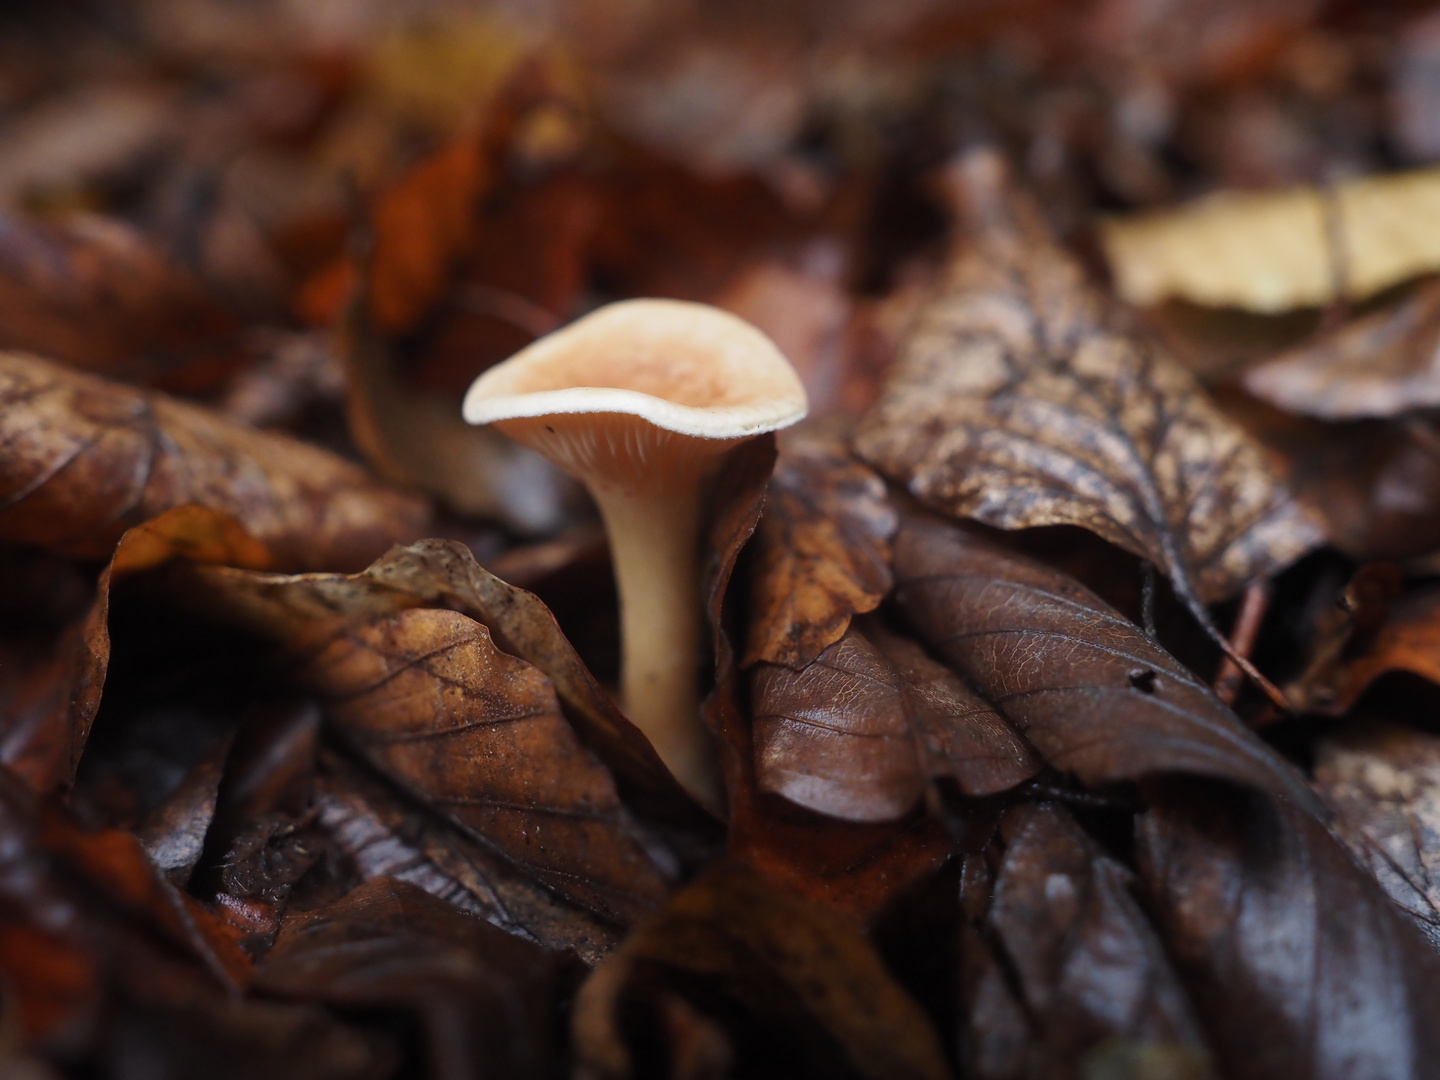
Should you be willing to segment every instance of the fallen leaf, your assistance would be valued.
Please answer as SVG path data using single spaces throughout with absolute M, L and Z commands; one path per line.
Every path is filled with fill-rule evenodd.
M 1304 306 L 1321 306 L 1338 298 L 1363 299 L 1400 282 L 1440 268 L 1440 232 L 1427 226 L 1440 202 L 1440 172 L 1428 169 L 1345 181 L 1329 189 L 1301 188 L 1272 193 L 1219 193 L 1177 210 L 1107 221 L 1101 236 L 1121 294 L 1127 302 L 1143 306 L 1173 296 L 1212 306 L 1234 306 L 1262 312 L 1277 312 Z
M 951 844 L 942 827 L 929 815 L 876 824 L 844 822 L 811 813 L 761 791 L 756 777 L 752 725 L 741 701 L 739 674 L 727 625 L 727 595 L 736 563 L 759 522 L 776 453 L 773 439 L 763 437 L 750 441 L 728 459 L 715 483 L 702 575 L 702 591 L 713 634 L 716 662 L 716 685 L 701 712 L 717 738 L 730 811 L 728 846 L 731 859 L 753 868 L 785 888 L 830 905 L 863 920 L 873 917 L 912 883 L 933 873 L 949 857 Z
M 256 987 L 272 995 L 301 1000 L 320 1000 L 345 1009 L 409 1014 L 420 1026 L 432 1070 L 451 1069 L 464 1076 L 506 1078 L 558 1076 L 560 1009 L 572 974 L 560 956 L 506 934 L 406 883 L 383 878 L 367 883 L 326 908 L 289 917 L 280 937 L 255 976 Z
M 457 609 L 487 627 L 500 649 L 535 666 L 552 683 L 577 731 L 615 773 L 630 805 L 676 826 L 703 827 L 713 820 L 690 799 L 661 762 L 645 736 L 628 721 L 574 650 L 544 604 L 532 594 L 505 583 L 478 565 L 469 549 L 455 541 L 427 540 L 390 552 L 356 575 L 264 575 L 219 568 L 188 568 L 176 577 L 174 595 L 211 616 L 239 621 L 284 641 L 313 621 L 332 619 L 341 612 L 351 617 L 387 615 L 418 607 L 441 606 Z
M 266 567 L 273 561 L 269 550 L 224 513 L 191 505 L 175 507 L 131 529 L 118 539 L 109 565 L 101 572 L 89 610 L 61 634 L 52 653 L 35 672 L 37 678 L 12 702 L 0 702 L 0 761 L 40 792 L 71 784 L 99 707 L 110 660 L 111 646 L 109 625 L 111 586 L 128 575 L 148 570 L 174 558 L 251 567 Z
M 894 821 L 914 808 L 932 779 L 953 778 L 963 794 L 982 798 L 1015 786 L 1038 772 L 1040 761 L 1028 744 L 985 702 L 944 666 L 929 659 L 917 645 L 869 623 L 855 626 L 800 673 L 779 665 L 759 664 L 752 674 L 753 731 L 756 781 L 762 791 L 771 792 L 818 813 L 853 821 Z
M 669 988 L 724 1025 L 735 1049 L 735 1075 L 751 1075 L 758 1065 L 780 1066 L 785 1075 L 810 1077 L 943 1078 L 951 1075 L 933 1028 L 918 1005 L 891 979 L 880 958 L 848 918 L 773 887 L 747 869 L 723 865 L 700 876 L 625 941 L 615 955 L 590 976 L 577 997 L 571 1026 L 578 1074 L 591 1080 L 618 1080 L 635 1074 L 637 1053 L 645 1044 L 629 1042 L 619 1009 L 637 1010 Z
M 1240 382 L 1249 393 L 1285 411 L 1331 420 L 1382 417 L 1440 405 L 1440 288 L 1428 285 L 1393 308 L 1359 318 L 1324 337 L 1291 350 L 1246 371 Z
M 1160 567 L 1202 625 L 1210 625 L 1203 603 L 1225 598 L 1258 576 L 1272 574 L 1321 541 L 1320 529 L 1274 480 L 1258 446 L 1215 408 L 1180 364 L 1120 328 L 1075 261 L 1048 234 L 1034 205 L 1009 189 L 1003 163 L 990 151 L 976 151 L 950 173 L 966 236 L 939 291 L 908 338 L 881 402 L 862 420 L 855 441 L 862 455 L 931 506 L 1007 529 L 1060 524 L 1079 524 Z
M 1430 734 L 1383 721 L 1368 719 L 1354 721 L 1316 743 L 1315 784 L 1336 812 L 1335 830 L 1354 856 L 1376 879 L 1401 909 L 1409 914 L 1435 947 L 1440 950 L 1440 739 Z
M 385 782 L 330 750 L 324 754 L 315 797 L 317 821 L 366 881 L 389 877 L 411 884 L 457 908 L 473 913 L 506 932 L 558 951 L 569 949 L 592 967 L 617 946 L 621 935 L 617 928 L 548 891 L 484 845 L 471 840 L 449 822 L 406 800 Z
M 751 575 L 751 615 L 741 667 L 761 661 L 802 669 L 843 636 L 853 615 L 874 610 L 890 590 L 889 547 L 897 522 L 880 477 L 850 457 L 843 447 L 823 438 L 799 436 L 786 440 L 768 490 L 766 506 L 755 537 Z
M 214 377 L 234 363 L 239 321 L 189 276 L 165 260 L 139 233 L 119 221 L 85 216 L 61 226 L 31 222 L 19 217 L 0 216 L 0 349 L 34 352 L 98 373 L 131 380 L 180 379 L 190 367 L 189 380 Z
M 302 569 L 344 569 L 361 565 L 395 542 L 415 538 L 428 517 L 421 501 L 376 484 L 357 467 L 324 450 L 279 435 L 259 432 L 223 419 L 200 407 L 75 372 L 33 357 L 0 355 L 0 496 L 0 539 L 48 547 L 81 558 L 107 558 L 124 531 L 175 506 L 194 504 L 223 512 L 243 522 L 247 532 L 269 548 L 277 564 Z
M 1137 822 L 1137 851 L 1141 876 L 1167 948 L 1186 981 L 1224 1075 L 1238 1077 L 1409 1077 L 1423 1075 L 1440 1050 L 1440 1032 L 1433 1023 L 1434 1003 L 1440 999 L 1440 956 L 1321 824 L 1287 804 L 1189 782 L 1172 782 L 1147 794 L 1153 805 Z
M 895 540 L 896 603 L 924 641 L 979 689 L 1055 769 L 1076 774 L 1086 784 L 1102 784 L 1160 773 L 1182 772 L 1213 776 L 1284 796 L 1310 811 L 1319 812 L 1318 803 L 1298 772 L 1240 722 L 1191 672 L 1074 579 L 940 519 L 906 517 Z
M 980 1075 L 993 1075 L 985 1058 L 1001 1056 L 992 1043 L 989 993 L 1016 993 L 1025 1030 L 1023 1044 L 1014 1047 L 1027 1075 L 1063 1074 L 1116 1041 L 1165 1047 L 1197 1077 L 1210 1073 L 1204 1035 L 1185 990 L 1158 937 L 1131 892 L 1131 875 L 1121 864 L 1101 852 L 1063 808 L 1053 804 L 1029 804 L 1011 811 L 1002 822 L 1003 849 L 982 934 L 969 939 L 970 947 L 994 953 L 989 963 L 969 963 L 967 1039 Z M 1012 974 L 1009 988 L 987 985 L 989 964 L 999 963 Z
M 1360 654 L 1339 664 L 1310 694 L 1317 711 L 1337 716 L 1349 710 L 1376 679 L 1388 673 L 1404 671 L 1440 684 L 1440 656 L 1436 653 L 1440 640 L 1440 588 L 1422 586 L 1410 590 L 1390 603 L 1383 622 Z
M 134 831 L 152 862 L 178 888 L 185 888 L 203 851 L 206 835 L 214 816 L 225 758 L 229 745 L 228 740 L 219 744 L 216 751 L 196 765 L 173 792 L 138 824 Z
M 393 614 L 319 619 L 285 635 L 286 654 L 303 685 L 320 695 L 330 721 L 345 740 L 378 769 L 556 892 L 624 925 L 659 903 L 668 890 L 665 875 L 649 856 L 626 815 L 607 770 L 578 740 L 564 717 L 552 686 L 536 668 L 497 649 L 484 626 L 454 611 L 412 607 Z

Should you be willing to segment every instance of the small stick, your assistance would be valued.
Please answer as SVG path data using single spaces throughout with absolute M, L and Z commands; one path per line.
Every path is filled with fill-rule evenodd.
M 1246 588 L 1230 639 L 1235 652 L 1241 657 L 1248 658 L 1253 651 L 1269 602 L 1269 583 L 1263 579 L 1256 579 Z M 1234 658 L 1227 654 L 1223 659 L 1214 684 L 1215 694 L 1227 705 L 1233 706 L 1246 675 Z
M 1156 566 L 1150 560 L 1145 559 L 1141 561 L 1142 577 L 1142 591 L 1141 600 L 1142 626 L 1147 636 L 1153 641 L 1159 640 L 1155 619 Z

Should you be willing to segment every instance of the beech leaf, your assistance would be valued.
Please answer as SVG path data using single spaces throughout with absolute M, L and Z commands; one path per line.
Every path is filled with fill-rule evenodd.
M 82 558 L 107 558 L 125 530 L 176 506 L 194 504 L 231 515 L 270 550 L 278 566 L 317 570 L 359 568 L 394 542 L 414 539 L 428 518 L 423 502 L 375 483 L 358 467 L 326 451 L 277 434 L 256 431 L 194 405 L 76 372 L 34 357 L 0 353 L 0 539 L 52 548 Z
M 1283 803 L 1178 781 L 1150 794 L 1155 805 L 1137 822 L 1138 859 L 1164 939 L 1194 996 L 1225 1074 L 1243 1080 L 1281 1075 L 1339 1080 L 1356 1076 L 1406 1078 L 1427 1075 L 1440 1053 L 1440 1030 L 1434 1023 L 1435 1002 L 1440 999 L 1440 957 L 1377 885 L 1319 823 Z
M 1187 669 L 1071 577 L 939 519 L 906 518 L 895 542 L 896 602 L 923 640 L 976 686 L 1055 768 L 1076 774 L 1086 784 L 1100 784 L 1158 773 L 1185 772 L 1214 776 L 1281 795 L 1318 814 L 1320 807 L 1299 773 L 1255 735 Z
M 992 152 L 977 151 L 962 159 L 950 174 L 963 237 L 943 282 L 906 341 L 882 399 L 861 422 L 855 442 L 860 454 L 932 507 L 1007 529 L 1059 524 L 1079 524 L 1162 568 L 1184 602 L 1208 625 L 1202 604 L 1229 596 L 1254 578 L 1277 571 L 1322 540 L 1321 530 L 1275 481 L 1257 445 L 1217 410 L 1178 362 L 1122 329 L 1072 257 L 1054 241 L 1031 201 L 1010 190 L 1002 162 Z

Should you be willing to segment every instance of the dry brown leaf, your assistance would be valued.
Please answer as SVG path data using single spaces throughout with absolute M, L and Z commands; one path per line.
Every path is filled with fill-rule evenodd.
M 981 798 L 1011 788 L 1034 775 L 1042 762 L 1028 744 L 985 702 L 948 669 L 926 656 L 916 644 L 890 633 L 877 623 L 854 626 L 801 672 L 765 663 L 753 669 L 752 692 L 756 779 L 760 788 L 821 814 L 853 821 L 893 821 L 914 808 L 931 779 L 954 778 L 963 794 Z
M 1440 267 L 1440 170 L 1426 170 L 1346 181 L 1326 191 L 1306 187 L 1273 193 L 1219 193 L 1182 209 L 1108 221 L 1101 233 L 1120 294 L 1131 304 L 1148 305 L 1172 296 L 1214 306 L 1235 306 L 1265 313 L 1326 304 L 1339 297 L 1362 299 L 1400 282 Z
M 1423 288 L 1397 306 L 1357 319 L 1323 338 L 1288 351 L 1245 372 L 1240 382 L 1249 393 L 1285 411 L 1330 420 L 1382 417 L 1440 405 L 1440 285 Z
M 79 373 L 35 357 L 0 353 L 0 538 L 87 558 L 108 558 L 122 532 L 175 506 L 194 504 L 230 515 L 270 550 L 276 565 L 300 569 L 347 569 L 361 566 L 392 544 L 416 538 L 428 517 L 422 501 L 379 485 L 354 465 L 322 449 L 230 422 L 197 406 Z
M 881 478 L 824 437 L 802 435 L 786 441 L 770 483 L 765 510 L 757 530 L 751 581 L 751 615 L 742 667 L 761 661 L 802 669 L 844 635 L 853 615 L 874 610 L 890 590 L 889 547 L 897 522 Z
M 87 613 L 61 636 L 51 657 L 41 665 L 36 682 L 15 700 L 0 700 L 0 761 L 38 791 L 70 785 L 99 707 L 110 658 L 109 610 L 111 587 L 123 577 L 154 568 L 170 560 L 259 568 L 272 565 L 271 553 L 227 515 L 197 506 L 180 506 L 126 532 L 115 546 L 115 553 L 96 584 L 95 598 Z
M 910 336 L 880 404 L 862 421 L 855 443 L 863 455 L 932 506 L 1006 529 L 1076 523 L 1160 566 L 1179 595 L 1207 626 L 1203 603 L 1227 597 L 1251 580 L 1283 567 L 1323 539 L 1319 528 L 1274 481 L 1258 446 L 1217 410 L 1179 363 L 1120 329 L 1073 259 L 1049 235 L 1033 203 L 1010 191 L 1003 163 L 992 152 L 976 151 L 950 173 L 965 234 L 947 277 Z
M 413 608 L 390 615 L 322 620 L 291 636 L 286 646 L 303 683 L 321 696 L 329 719 L 349 743 L 378 769 L 561 895 L 625 924 L 657 904 L 667 892 L 667 881 L 632 831 L 607 769 L 580 743 L 564 717 L 552 686 L 535 667 L 497 650 L 486 627 L 454 611 Z
M 744 868 L 722 865 L 706 873 L 673 897 L 664 909 L 624 942 L 615 955 L 592 974 L 577 996 L 572 1024 L 578 1076 L 593 1080 L 619 1080 L 635 1075 L 637 1046 L 626 1039 L 630 1009 L 654 1008 L 665 989 L 682 994 L 699 983 L 707 989 L 695 1005 L 720 1011 L 738 1054 L 733 1075 L 750 1075 L 762 1059 L 771 1064 L 780 1053 L 785 1075 L 872 1078 L 876 1080 L 942 1080 L 951 1075 L 938 1039 L 927 1017 L 886 970 L 880 957 L 848 918 L 775 888 Z
M 485 625 L 501 648 L 535 666 L 550 680 L 580 734 L 615 773 L 629 799 L 637 808 L 674 823 L 703 824 L 711 821 L 670 775 L 643 734 L 629 722 L 573 649 L 544 603 L 532 594 L 507 584 L 479 566 L 470 550 L 458 542 L 431 539 L 390 552 L 362 573 L 351 575 L 310 575 L 290 577 L 213 568 L 192 569 L 177 580 L 177 595 L 214 617 L 236 620 L 284 641 L 309 623 L 343 614 L 350 617 L 393 614 L 414 607 L 441 606 L 455 608 Z
M 715 484 L 703 576 L 703 592 L 715 642 L 716 688 L 703 707 L 704 718 L 717 737 L 729 804 L 729 850 L 731 857 L 796 893 L 837 908 L 857 918 L 871 919 L 912 883 L 934 872 L 951 855 L 950 839 L 934 817 L 922 814 L 897 822 L 871 823 L 846 822 L 811 813 L 758 789 L 751 722 L 744 708 L 727 622 L 727 593 L 737 560 L 761 517 L 767 482 L 775 462 L 774 438 L 764 436 L 750 441 L 729 457 Z

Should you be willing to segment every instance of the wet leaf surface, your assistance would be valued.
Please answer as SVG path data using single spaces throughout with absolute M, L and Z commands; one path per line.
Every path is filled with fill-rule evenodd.
M 895 544 L 896 602 L 924 641 L 979 688 L 1055 769 L 1073 773 L 1088 784 L 1102 784 L 1164 772 L 1186 772 L 1221 777 L 1288 798 L 1313 811 L 1318 805 L 1298 772 L 1252 733 L 1194 675 L 1072 578 L 939 519 L 910 518 L 903 522 Z
M 1403 1077 L 1425 1075 L 1436 1053 L 1433 1008 L 1440 990 L 1440 955 L 1324 827 L 1286 803 L 1178 781 L 1168 785 L 1138 822 L 1137 843 L 1141 875 L 1171 956 L 1185 977 L 1223 1070 L 1230 1076 Z
M 964 682 L 912 642 L 886 631 L 877 623 L 856 624 L 800 673 L 778 665 L 762 664 L 753 670 L 751 693 L 758 787 L 816 812 L 853 821 L 894 821 L 914 808 L 932 779 L 952 778 L 965 795 L 984 797 L 1011 788 L 1033 776 L 1041 762 L 1025 740 Z
M 411 1013 L 423 1033 L 425 1066 L 439 1073 L 480 1077 L 531 1078 L 559 1076 L 559 1006 L 575 979 L 574 962 L 511 936 L 407 883 L 379 877 L 325 908 L 292 918 L 256 975 L 256 988 L 282 997 L 324 1001 L 347 1011 Z
M 683 996 L 699 1011 L 721 1022 L 733 1042 L 736 1074 L 892 1078 L 943 1078 L 951 1074 L 933 1029 L 919 1007 L 890 979 L 879 957 L 847 918 L 769 885 L 751 871 L 721 865 L 696 880 L 631 937 L 613 957 L 592 974 L 577 998 L 572 1028 L 580 1074 L 598 1079 L 630 1077 L 662 1050 L 646 1041 L 656 1024 L 657 997 L 665 988 Z
M 248 532 L 271 549 L 278 565 L 306 569 L 347 569 L 362 565 L 394 542 L 412 539 L 427 521 L 425 507 L 413 498 L 380 486 L 353 465 L 315 447 L 229 422 L 191 404 L 82 375 L 34 357 L 0 355 L 0 445 L 5 448 L 0 484 L 0 538 L 53 548 L 79 557 L 106 558 L 124 531 L 168 509 L 193 503 L 243 520 Z
M 1276 483 L 1258 447 L 1217 411 L 1177 362 L 1121 329 L 1074 259 L 1055 245 L 1033 204 L 1010 190 L 1003 165 L 994 155 L 978 151 L 955 166 L 950 178 L 962 222 L 960 246 L 943 284 L 909 336 L 880 403 L 862 421 L 855 442 L 862 455 L 929 505 L 1006 529 L 1058 524 L 1080 524 L 1162 568 L 1181 597 L 1209 601 L 1225 598 L 1255 576 L 1272 573 L 1320 542 L 1319 528 Z
M 1092 1064 L 1119 1043 L 1154 1047 L 1185 1070 L 1180 1075 L 1200 1077 L 1210 1073 L 1205 1037 L 1181 981 L 1133 894 L 1130 872 L 1119 862 L 1098 850 L 1067 811 L 1055 804 L 1031 804 L 1013 810 L 1001 823 L 1003 845 L 988 908 L 978 933 L 968 938 L 963 992 L 968 1004 L 968 1025 L 964 1037 L 967 1061 L 976 1075 L 1059 1075 L 1088 1074 Z
M 741 665 L 747 667 L 758 661 L 801 669 L 842 637 L 853 615 L 873 610 L 890 590 L 889 542 L 896 526 L 896 514 L 889 504 L 882 479 L 852 458 L 838 442 L 802 435 L 788 438 L 769 486 L 765 509 L 756 534 L 751 583 L 751 613 Z

